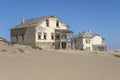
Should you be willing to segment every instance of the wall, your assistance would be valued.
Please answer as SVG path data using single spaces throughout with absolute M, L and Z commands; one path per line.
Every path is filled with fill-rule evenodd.
M 21 37 L 22 34 L 26 34 L 25 33 L 27 29 L 28 28 L 18 28 L 16 29 L 11 29 L 11 43 L 21 43 L 22 42 Z M 18 41 L 17 39 L 18 37 Z M 16 39 L 16 37 L 17 37 L 17 38 Z
M 18 43 L 18 44 L 27 44 L 27 45 L 34 45 L 35 44 L 35 28 L 34 27 L 29 27 L 27 28 L 25 27 L 25 28 L 17 28 L 17 29 L 11 29 L 11 43 Z M 24 40 L 22 39 L 22 34 L 24 38 Z M 16 37 L 17 36 L 17 38 Z M 18 38 L 18 39 L 17 39 Z
M 92 38 L 83 38 L 83 49 L 85 49 L 86 51 L 87 47 L 89 47 L 91 51 L 92 49 Z M 90 43 L 86 43 L 86 39 L 90 39 Z
M 25 42 L 24 40 L 25 44 L 31 45 L 35 45 L 35 27 L 28 27 L 25 34 Z
M 36 42 L 36 45 L 42 48 L 43 49 L 55 49 L 55 45 L 54 47 L 55 44 L 51 42 Z
M 103 41 L 101 37 L 99 36 L 95 36 L 94 38 L 93 36 L 93 39 L 92 43 L 95 44 L 102 44 L 102 40 Z
M 36 42 L 54 42 L 54 40 L 51 40 L 51 33 L 55 33 L 55 29 L 67 29 L 67 26 L 64 24 L 60 22 L 59 24 L 61 25 L 58 27 L 56 27 L 56 23 L 57 19 L 55 18 L 50 18 L 48 19 L 49 21 L 49 27 L 46 26 L 46 21 L 42 21 L 44 22 L 37 27 L 36 28 Z M 47 40 L 41 40 L 43 39 L 43 35 L 44 32 L 47 33 Z M 41 37 L 42 39 L 40 40 L 38 40 L 38 32 L 41 32 L 42 33 Z
M 83 49 L 83 38 L 78 38 L 74 40 L 74 44 L 75 46 L 74 45 L 75 49 Z

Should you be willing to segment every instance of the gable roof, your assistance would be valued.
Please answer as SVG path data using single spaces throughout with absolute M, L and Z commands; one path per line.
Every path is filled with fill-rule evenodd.
M 103 37 L 98 34 L 95 34 L 90 31 L 85 31 L 83 32 L 82 32 L 75 36 L 74 38 L 82 37 L 85 38 L 92 38 L 96 36 L 99 36 L 103 38 L 104 39 Z
M 67 26 L 64 22 L 55 16 L 53 15 L 48 15 L 50 16 L 45 16 L 34 18 L 28 19 L 23 22 L 25 23 L 20 23 L 20 24 L 12 28 L 13 29 L 21 28 L 28 27 L 35 27 L 39 25 L 41 23 L 49 18 L 53 17 L 57 19 L 59 21 Z

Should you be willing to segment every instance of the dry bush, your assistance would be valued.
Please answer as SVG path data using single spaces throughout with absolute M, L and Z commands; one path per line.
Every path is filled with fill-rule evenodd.
M 120 55 L 118 54 L 116 54 L 112 55 L 118 58 L 120 58 Z
M 23 49 L 19 48 L 18 47 L 18 51 L 22 53 L 26 53 L 25 52 Z
M 42 48 L 34 45 L 35 46 L 30 46 L 34 49 L 37 49 L 42 50 Z
M 6 52 L 8 51 L 4 49 L 1 51 Z

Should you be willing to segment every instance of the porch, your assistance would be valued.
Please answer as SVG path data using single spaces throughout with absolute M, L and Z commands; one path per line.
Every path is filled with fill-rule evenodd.
M 73 32 L 67 29 L 55 29 L 55 49 L 68 49 L 69 47 L 70 45 L 71 47 L 71 40 L 70 40 L 73 33 Z
M 93 45 L 93 51 L 106 51 L 107 49 L 107 47 L 103 44 L 99 45 Z

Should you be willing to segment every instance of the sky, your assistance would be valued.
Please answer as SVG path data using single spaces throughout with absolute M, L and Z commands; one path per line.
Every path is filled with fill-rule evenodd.
M 55 15 L 62 20 L 67 24 L 70 26 L 70 30 L 71 30 L 75 33 L 73 34 L 77 34 L 80 32 L 87 31 L 85 30 L 90 30 L 94 33 L 98 33 L 99 34 L 105 38 L 105 42 L 109 49 L 120 49 L 120 9 L 120 0 L 0 0 L 0 37 L 6 38 L 9 42 L 10 40 L 10 29 L 20 23 L 22 17 L 24 17 L 26 19 L 38 17 L 42 16 Z

